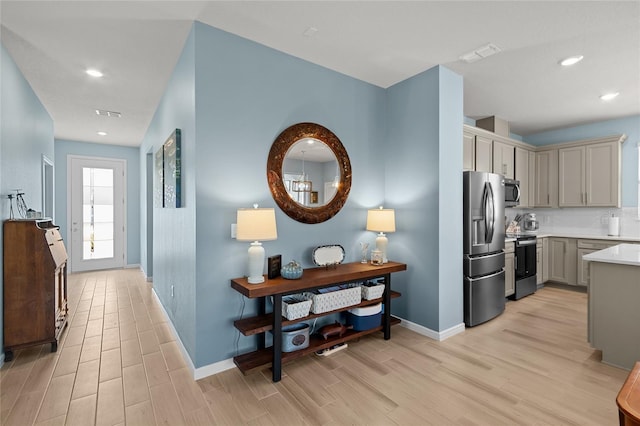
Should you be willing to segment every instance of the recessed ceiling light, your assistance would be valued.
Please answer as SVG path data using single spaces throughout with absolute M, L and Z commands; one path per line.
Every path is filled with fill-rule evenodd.
M 561 66 L 569 66 L 574 65 L 581 61 L 584 57 L 583 55 L 577 55 L 570 57 L 566 58 L 559 62 Z
M 89 76 L 100 78 L 98 77 L 103 77 L 103 73 L 100 71 L 96 69 L 88 69 L 85 71 Z
M 106 136 L 107 134 L 106 132 L 102 131 L 98 131 L 97 134 L 101 136 Z
M 600 96 L 600 99 L 604 101 L 609 101 L 615 98 L 619 95 L 619 92 L 611 92 L 613 93 L 608 93 Z

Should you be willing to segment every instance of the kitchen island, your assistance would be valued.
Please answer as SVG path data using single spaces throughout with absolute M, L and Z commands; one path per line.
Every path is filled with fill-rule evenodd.
M 590 281 L 588 287 L 588 336 L 592 347 L 602 350 L 602 362 L 630 370 L 640 358 L 640 244 L 620 244 L 615 246 L 583 256 L 584 260 L 589 262 L 590 274 Z

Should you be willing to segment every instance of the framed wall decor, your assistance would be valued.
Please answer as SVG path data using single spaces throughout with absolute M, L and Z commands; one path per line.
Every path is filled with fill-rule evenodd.
M 164 207 L 164 147 L 162 147 L 154 154 L 154 207 L 160 208 Z
M 181 130 L 176 128 L 163 145 L 164 169 L 164 207 L 173 208 L 177 208 L 182 207 L 181 157 Z
M 312 191 L 310 194 L 310 203 L 313 204 L 318 204 L 318 191 Z

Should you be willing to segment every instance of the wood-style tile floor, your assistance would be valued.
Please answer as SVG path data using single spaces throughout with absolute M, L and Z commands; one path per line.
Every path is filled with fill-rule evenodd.
M 57 353 L 50 353 L 48 345 L 16 351 L 13 361 L 0 368 L 0 418 L 2 425 L 186 425 L 343 425 L 617 425 L 616 395 L 629 372 L 600 363 L 600 353 L 591 349 L 586 341 L 586 294 L 549 286 L 520 301 L 508 303 L 506 311 L 501 317 L 439 343 L 398 326 L 392 328 L 392 339 L 386 342 L 378 334 L 350 343 L 348 349 L 325 358 L 309 356 L 284 366 L 282 382 L 272 384 L 269 371 L 246 376 L 234 369 L 194 382 L 151 291 L 151 286 L 137 270 L 118 270 L 69 275 L 70 322 Z

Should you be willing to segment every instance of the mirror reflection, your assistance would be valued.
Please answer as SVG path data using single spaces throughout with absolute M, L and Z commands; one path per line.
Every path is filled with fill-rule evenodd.
M 334 153 L 326 144 L 317 139 L 309 137 L 296 141 L 287 152 L 283 161 L 282 172 L 283 184 L 291 199 L 300 205 L 310 207 L 320 207 L 329 204 L 336 194 L 340 180 L 340 172 L 338 162 Z
M 316 123 L 304 122 L 291 125 L 280 133 L 271 146 L 267 162 L 267 181 L 274 200 L 284 213 L 298 222 L 312 224 L 325 222 L 337 214 L 346 202 L 351 188 L 352 174 L 350 161 L 347 152 L 338 137 L 327 128 Z

